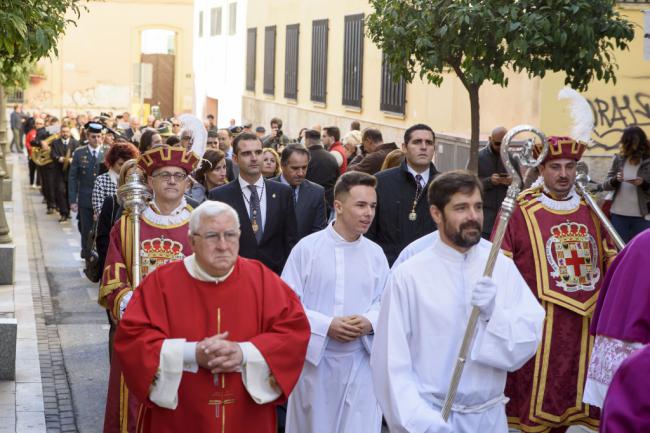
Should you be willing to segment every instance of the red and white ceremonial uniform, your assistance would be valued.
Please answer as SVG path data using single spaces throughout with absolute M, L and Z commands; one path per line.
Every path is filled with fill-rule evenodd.
M 563 432 L 569 425 L 581 425 L 598 430 L 599 411 L 583 403 L 582 398 L 593 340 L 589 333 L 590 322 L 606 270 L 616 253 L 599 219 L 577 192 L 573 189 L 565 200 L 556 200 L 542 184 L 525 191 L 517 198 L 518 205 L 509 222 L 502 246 L 504 253 L 512 257 L 520 272 L 546 312 L 542 341 L 535 357 L 517 371 L 509 375 L 505 393 L 510 399 L 507 409 L 509 426 L 531 433 Z M 550 152 L 545 161 L 568 158 L 578 161 L 585 148 L 584 144 L 566 137 L 550 137 Z

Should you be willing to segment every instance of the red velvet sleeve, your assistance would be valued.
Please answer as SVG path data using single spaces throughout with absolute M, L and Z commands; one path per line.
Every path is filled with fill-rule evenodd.
M 293 291 L 275 274 L 266 268 L 262 268 L 262 277 L 264 294 L 263 332 L 257 335 L 250 340 L 262 354 L 283 393 L 277 402 L 281 403 L 286 400 L 296 383 L 301 373 L 304 363 L 307 347 L 311 332 L 308 321 L 301 303 Z
M 125 217 L 123 217 L 111 228 L 109 245 L 106 258 L 100 287 L 98 300 L 99 304 L 110 311 L 114 318 L 119 318 L 119 299 L 127 292 L 131 290 L 129 265 L 124 258 L 122 235 Z
M 154 272 L 147 276 L 135 292 L 123 317 L 119 324 L 113 345 L 114 354 L 119 359 L 128 388 L 137 396 L 140 401 L 148 401 L 149 392 L 152 385 L 160 363 L 160 353 L 163 342 L 169 336 L 169 327 L 166 313 L 167 309 L 163 298 L 162 283 L 158 277 L 158 273 Z

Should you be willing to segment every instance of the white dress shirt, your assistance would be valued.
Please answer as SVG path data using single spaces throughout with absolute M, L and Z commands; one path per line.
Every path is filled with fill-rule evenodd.
M 263 176 L 260 176 L 254 185 L 256 186 L 260 202 L 260 208 L 262 229 L 264 229 L 266 220 L 266 187 Z M 250 201 L 251 197 L 251 192 L 248 186 L 250 184 L 239 176 L 238 179 L 240 187 L 243 193 L 245 205 L 250 218 L 251 216 L 251 205 Z
M 407 169 L 408 171 L 413 177 L 415 180 L 415 176 L 419 174 L 422 178 L 421 185 L 421 187 L 425 187 L 427 185 L 429 178 L 429 168 L 420 173 L 416 172 L 407 162 Z

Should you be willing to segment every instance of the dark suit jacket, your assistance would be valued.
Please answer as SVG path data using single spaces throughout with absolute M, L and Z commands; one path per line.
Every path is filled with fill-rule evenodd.
M 339 174 L 339 168 L 337 163 L 335 157 L 320 144 L 309 146 L 310 157 L 306 177 L 309 180 L 323 187 L 325 191 L 325 198 L 327 205 L 331 208 L 333 205 L 333 189 Z
M 79 142 L 70 136 L 67 147 L 63 142 L 61 138 L 53 141 L 51 145 L 51 154 L 58 169 L 61 170 L 63 169 L 63 165 L 58 160 L 59 157 L 66 157 L 69 148 L 70 151 L 70 158 L 78 146 L 79 148 Z
M 238 179 L 232 182 L 212 189 L 208 194 L 208 199 L 221 201 L 230 205 L 236 210 L 239 216 L 241 233 L 239 254 L 243 257 L 259 260 L 273 271 L 279 275 L 282 270 L 291 250 L 297 241 L 296 220 L 292 191 L 290 187 L 274 181 L 265 180 L 266 208 L 263 237 L 258 246 L 250 221 L 249 214 Z
M 415 180 L 408 170 L 405 160 L 400 166 L 381 171 L 376 174 L 377 182 L 377 204 L 375 217 L 366 236 L 381 246 L 391 266 L 405 247 L 415 240 L 434 231 L 436 227 L 429 213 L 429 206 L 427 198 L 428 187 L 438 173 L 434 165 L 430 164 L 428 182 L 418 199 L 415 209 L 417 216 L 415 222 L 409 219 L 417 189 Z
M 348 166 L 348 171 L 361 171 L 373 175 L 380 171 L 382 165 L 387 155 L 392 151 L 399 148 L 395 143 L 384 143 L 379 145 L 374 152 L 368 154 L 358 162 Z
M 327 225 L 327 216 L 324 197 L 324 187 L 305 179 L 300 186 L 298 196 L 298 200 L 295 206 L 297 225 L 298 240 L 310 234 L 324 229 Z M 270 179 L 281 183 L 280 176 Z

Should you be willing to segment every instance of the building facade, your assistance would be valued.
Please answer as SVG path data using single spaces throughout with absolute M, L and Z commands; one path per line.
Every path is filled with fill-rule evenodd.
M 194 7 L 194 66 L 196 95 L 195 102 L 195 113 L 200 117 L 204 117 L 208 114 L 214 115 L 219 126 L 227 126 L 232 118 L 239 125 L 242 120 L 242 90 L 244 86 L 244 76 L 246 21 L 247 0 L 196 0 Z
M 466 90 L 454 75 L 448 74 L 440 88 L 416 78 L 408 84 L 394 80 L 389 69 L 382 61 L 381 51 L 366 37 L 363 19 L 373 10 L 366 0 L 336 1 L 312 0 L 308 2 L 249 0 L 246 29 L 246 77 L 242 106 L 242 117 L 256 124 L 267 124 L 274 115 L 283 119 L 285 134 L 296 135 L 300 128 L 317 124 L 339 126 L 343 132 L 348 131 L 351 120 L 360 120 L 362 127 L 374 126 L 382 130 L 385 140 L 401 143 L 404 129 L 415 123 L 428 123 L 440 135 L 437 162 L 442 169 L 463 167 L 467 161 L 470 130 L 469 98 Z M 639 2 L 620 2 L 619 7 L 624 15 L 637 25 L 637 35 L 629 51 L 617 53 L 616 57 L 620 67 L 617 84 L 594 83 L 584 94 L 596 112 L 596 141 L 588 153 L 609 160 L 618 140 L 617 132 L 610 132 L 603 138 L 601 130 L 610 131 L 612 118 L 622 125 L 631 121 L 642 125 L 647 106 L 643 86 L 647 87 L 650 65 L 643 57 L 645 9 L 650 7 Z M 480 91 L 481 138 L 486 139 L 493 127 L 500 125 L 508 127 L 525 123 L 538 126 L 548 134 L 568 134 L 570 130 L 569 110 L 566 102 L 558 102 L 558 94 L 563 85 L 562 74 L 552 74 L 542 79 L 511 73 L 508 88 L 485 84 Z M 629 101 L 628 119 L 622 120 L 615 110 Z M 629 95 L 618 102 L 611 100 Z
M 194 109 L 194 81 L 192 63 L 193 27 L 193 0 L 105 0 L 89 1 L 74 25 L 69 26 L 58 47 L 58 55 L 38 62 L 38 73 L 24 94 L 27 109 L 38 109 L 62 116 L 69 111 L 76 112 L 129 111 L 145 117 L 156 106 L 164 117 Z

